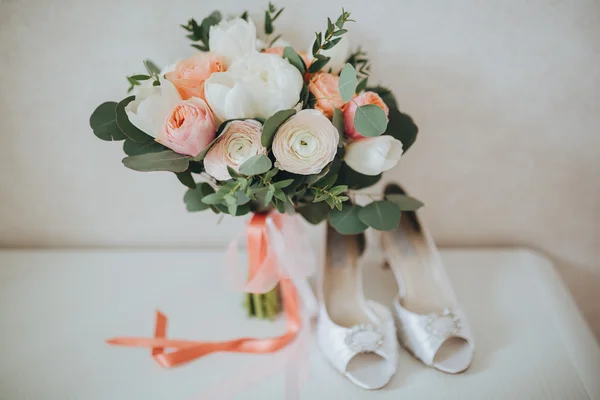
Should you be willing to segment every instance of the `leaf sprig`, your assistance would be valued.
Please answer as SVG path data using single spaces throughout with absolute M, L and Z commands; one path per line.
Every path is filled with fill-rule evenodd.
M 138 74 L 126 77 L 128 82 L 131 84 L 127 91 L 128 93 L 132 91 L 135 86 L 141 85 L 141 82 L 151 79 L 154 79 L 153 86 L 160 86 L 160 69 L 150 60 L 144 60 L 144 65 L 146 69 L 148 74 Z
M 198 44 L 192 44 L 191 46 L 201 51 L 209 51 L 209 35 L 211 26 L 219 24 L 223 18 L 219 11 L 214 11 L 199 24 L 192 17 L 186 25 L 182 25 L 180 26 L 190 33 L 185 37 L 195 42 L 201 42 Z
M 342 13 L 338 18 L 334 24 L 329 17 L 327 20 L 327 29 L 324 36 L 322 32 L 317 32 L 316 35 L 315 41 L 312 48 L 312 54 L 314 58 L 309 68 L 309 73 L 314 73 L 319 71 L 329 62 L 330 58 L 321 54 L 321 51 L 331 49 L 341 41 L 341 36 L 347 32 L 343 25 L 347 22 L 356 22 L 350 18 L 350 12 L 345 11 L 342 7 Z
M 370 77 L 371 69 L 370 71 L 371 65 L 370 61 L 367 57 L 367 53 L 361 49 L 359 47 L 356 52 L 352 53 L 346 62 L 351 65 L 356 69 L 357 73 L 357 77 L 360 81 L 356 89 L 359 94 L 361 92 L 367 87 L 368 79 Z
M 273 22 L 280 16 L 284 9 L 284 7 L 279 9 L 274 5 L 270 1 L 268 7 L 265 11 L 265 21 L 264 26 L 265 34 L 269 36 L 274 32 Z M 269 47 L 273 45 L 282 35 L 277 35 L 276 37 L 269 41 Z

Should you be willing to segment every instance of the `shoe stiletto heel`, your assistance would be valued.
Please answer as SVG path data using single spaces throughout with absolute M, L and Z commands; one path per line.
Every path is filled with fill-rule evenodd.
M 393 231 L 382 233 L 382 244 L 386 260 L 398 283 L 399 293 L 394 302 L 394 310 L 400 343 L 423 363 L 444 372 L 454 374 L 465 371 L 471 364 L 474 353 L 474 344 L 465 315 L 460 308 L 439 254 L 431 236 L 419 219 L 416 212 L 403 212 L 399 227 Z M 398 185 L 388 185 L 384 194 L 406 194 Z

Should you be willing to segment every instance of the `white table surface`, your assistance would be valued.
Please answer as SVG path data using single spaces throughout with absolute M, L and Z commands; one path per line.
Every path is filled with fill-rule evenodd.
M 239 295 L 226 290 L 220 271 L 223 253 L 208 251 L 1 251 L 0 256 L 0 400 L 111 400 L 198 399 L 200 393 L 226 377 L 252 365 L 263 356 L 232 354 L 214 354 L 173 370 L 163 370 L 151 358 L 148 350 L 111 347 L 104 343 L 105 339 L 118 335 L 152 336 L 155 309 L 161 309 L 169 316 L 169 337 L 202 340 L 223 339 L 241 336 L 271 336 L 282 332 L 283 322 L 269 323 L 246 319 Z M 401 350 L 397 375 L 386 389 L 375 392 L 366 392 L 354 386 L 330 367 L 312 342 L 311 375 L 300 395 L 300 399 L 600 399 L 600 350 L 550 263 L 544 258 L 526 250 L 444 250 L 442 254 L 459 298 L 469 317 L 477 348 L 473 365 L 465 374 L 447 375 L 424 366 Z M 278 374 L 249 389 L 239 399 L 283 399 L 283 374 Z M 386 271 L 368 266 L 367 292 L 376 298 L 392 296 L 393 286 Z

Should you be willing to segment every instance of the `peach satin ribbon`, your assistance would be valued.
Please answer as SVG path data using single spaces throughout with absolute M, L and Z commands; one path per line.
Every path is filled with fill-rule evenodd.
M 302 316 L 300 300 L 296 288 L 292 279 L 278 273 L 277 260 L 270 246 L 268 223 L 268 217 L 280 230 L 285 222 L 284 218 L 292 218 L 279 214 L 254 214 L 247 228 L 247 245 L 249 260 L 249 282 L 255 282 L 260 275 L 271 276 L 276 273 L 279 280 L 281 296 L 287 321 L 285 333 L 279 336 L 265 339 L 249 338 L 242 338 L 226 341 L 213 342 L 167 339 L 167 317 L 159 311 L 156 312 L 155 334 L 153 338 L 127 337 L 118 337 L 107 340 L 107 344 L 121 346 L 150 348 L 152 356 L 163 368 L 170 368 L 184 364 L 209 354 L 217 352 L 231 352 L 260 354 L 277 352 L 290 344 L 296 337 L 304 324 L 308 324 L 308 319 Z M 253 289 L 257 292 L 266 292 L 270 288 L 255 284 Z M 288 398 L 297 394 L 300 378 L 295 378 L 296 393 L 290 394 L 288 386 Z M 284 364 L 289 364 L 290 360 L 284 359 Z M 295 356 L 300 352 L 294 352 Z M 310 327 L 306 326 L 307 332 Z M 170 352 L 165 351 L 172 348 Z

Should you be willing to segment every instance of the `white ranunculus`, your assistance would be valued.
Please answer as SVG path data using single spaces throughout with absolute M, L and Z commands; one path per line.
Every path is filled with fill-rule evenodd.
M 333 73 L 339 73 L 346 63 L 349 56 L 350 48 L 349 41 L 344 34 L 341 40 L 332 48 L 327 50 L 323 50 L 319 53 L 325 56 L 330 57 L 330 61 L 323 68 L 324 71 L 328 71 L 330 67 Z M 312 50 L 313 41 L 311 44 L 307 52 L 309 60 L 313 61 Z
M 152 86 L 153 80 L 146 80 L 137 90 L 135 99 L 126 106 L 125 111 L 131 123 L 139 129 L 151 136 L 156 138 L 159 132 L 164 125 L 167 118 L 177 103 L 183 100 L 175 87 L 170 81 L 163 79 L 160 86 Z
M 204 88 L 206 100 L 220 122 L 230 119 L 245 118 L 268 118 L 278 111 L 293 108 L 298 102 L 303 83 L 303 78 L 299 71 L 286 60 L 276 55 L 263 53 L 256 53 L 250 56 L 236 59 L 231 65 L 227 71 L 214 73 L 205 82 Z
M 365 175 L 375 176 L 394 167 L 400 159 L 403 151 L 401 142 L 393 137 L 388 135 L 364 138 L 350 143 L 346 148 L 346 152 L 344 160 L 353 170 Z
M 297 113 L 280 126 L 274 138 L 272 147 L 273 153 L 276 159 L 275 166 L 281 170 L 303 175 L 309 175 L 319 173 L 330 162 L 334 159 L 339 141 L 339 133 L 328 118 L 323 115 L 320 111 L 312 109 L 306 109 Z
M 223 57 L 226 66 L 233 62 L 235 58 L 240 57 L 247 56 L 256 52 L 256 45 L 257 39 L 255 26 L 251 19 L 245 20 L 239 17 L 229 20 L 223 20 L 217 25 L 211 26 L 209 34 L 209 46 L 211 51 Z

